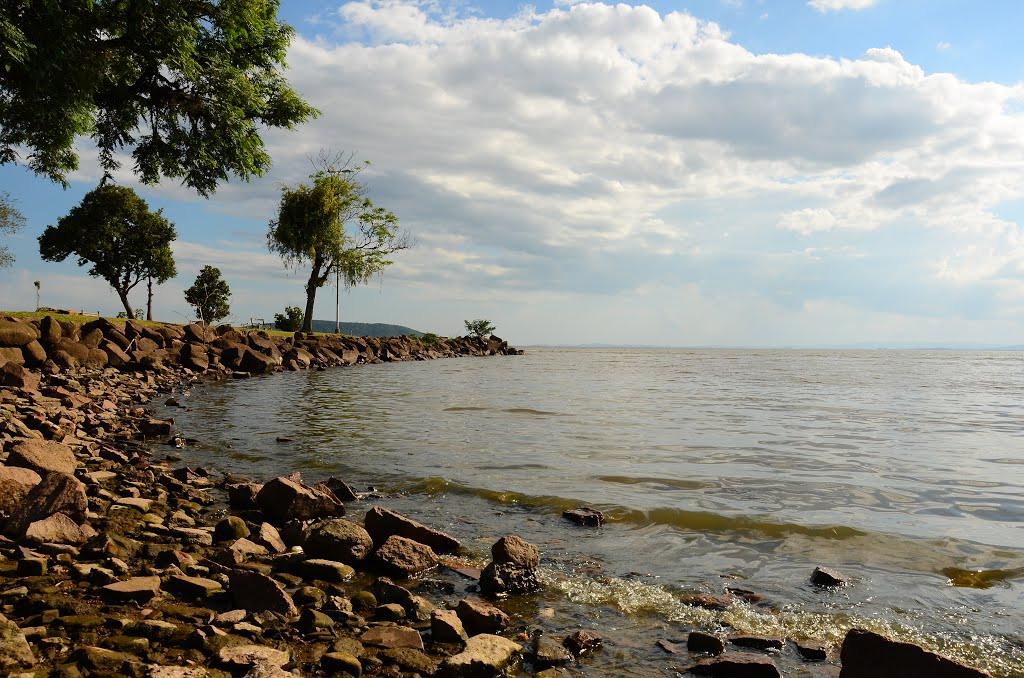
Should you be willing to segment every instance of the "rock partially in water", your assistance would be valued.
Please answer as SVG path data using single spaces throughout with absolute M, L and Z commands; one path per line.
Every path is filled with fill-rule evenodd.
M 543 669 L 567 664 L 573 661 L 574 657 L 564 646 L 548 636 L 542 634 L 534 635 L 533 644 L 532 661 L 536 668 Z
M 513 535 L 506 535 L 493 544 L 491 550 L 493 562 L 503 564 L 507 563 L 516 565 L 523 568 L 536 569 L 539 564 L 539 552 L 536 547 L 520 537 Z
M 364 518 L 364 526 L 376 545 L 382 545 L 389 537 L 397 535 L 420 543 L 429 546 L 435 553 L 452 553 L 458 551 L 461 547 L 461 543 L 455 538 L 388 509 L 379 506 L 375 506 L 369 510 Z
M 309 487 L 288 478 L 278 477 L 265 484 L 256 496 L 256 502 L 270 523 L 282 525 L 290 521 L 306 521 L 345 515 L 344 505 L 334 495 L 325 490 Z
M 687 649 L 693 652 L 705 653 L 714 655 L 718 655 L 724 652 L 725 644 L 723 640 L 717 636 L 710 634 L 697 631 L 693 631 L 688 635 L 687 644 Z
M 518 660 L 523 647 L 516 643 L 500 636 L 485 634 L 480 634 L 469 639 L 463 652 L 444 659 L 440 669 L 443 675 L 455 678 L 476 678 L 500 675 Z
M 603 646 L 604 640 L 602 636 L 596 632 L 591 630 L 581 629 L 572 633 L 562 641 L 562 645 L 576 657 L 580 657 L 589 654 Z
M 435 642 L 444 643 L 462 643 L 468 639 L 468 635 L 460 618 L 454 610 L 434 610 L 431 615 L 431 637 Z
M 387 571 L 401 576 L 408 577 L 416 575 L 435 566 L 438 561 L 437 556 L 430 547 L 410 539 L 395 535 L 388 538 L 375 553 L 376 560 Z
M 919 676 L 931 678 L 989 678 L 987 674 L 935 654 L 913 644 L 890 640 L 882 635 L 863 629 L 851 629 L 845 636 L 841 651 L 842 678 L 904 678 L 908 676 Z
M 849 579 L 833 569 L 819 566 L 815 568 L 811 575 L 810 580 L 813 585 L 824 587 L 840 587 L 849 585 Z
M 564 511 L 562 516 L 574 523 L 585 526 L 600 526 L 605 520 L 605 516 L 601 511 L 588 507 L 577 507 L 577 508 Z
M 717 657 L 702 660 L 695 665 L 688 668 L 688 673 L 716 678 L 782 678 L 781 672 L 770 658 L 757 655 L 739 652 L 730 652 Z

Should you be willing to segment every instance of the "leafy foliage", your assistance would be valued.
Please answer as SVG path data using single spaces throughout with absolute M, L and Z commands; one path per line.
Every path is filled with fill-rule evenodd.
M 66 175 L 79 165 L 73 142 L 77 136 L 90 135 L 98 148 L 101 165 L 108 174 L 120 166 L 117 154 L 131 148 L 135 172 L 147 183 L 156 183 L 161 176 L 177 178 L 206 196 L 232 174 L 245 179 L 263 174 L 271 162 L 258 131 L 269 126 L 289 128 L 319 114 L 292 90 L 280 72 L 294 30 L 276 19 L 278 0 L 4 0 L 0 21 L 0 164 L 19 161 L 18 147 L 28 148 L 28 167 L 66 185 Z
M 160 284 L 176 276 L 176 270 L 170 245 L 176 236 L 174 227 L 162 214 L 162 209 L 151 213 L 146 202 L 130 188 L 107 184 L 103 184 L 85 195 L 81 203 L 59 220 L 57 226 L 48 226 L 39 238 L 40 255 L 46 261 L 62 261 L 73 254 L 78 258 L 78 266 L 93 264 L 88 274 L 106 280 L 117 293 L 129 318 L 136 318 L 127 295 L 140 282 L 148 278 Z
M 231 293 L 229 287 L 222 277 L 219 268 L 207 265 L 201 269 L 194 283 L 184 294 L 186 301 L 195 308 L 198 318 L 208 323 L 214 323 L 228 316 L 230 311 L 228 301 Z
M 422 335 L 420 339 L 423 344 L 427 346 L 433 346 L 439 344 L 439 338 L 437 334 L 428 332 Z
M 302 331 L 311 332 L 316 290 L 336 277 L 346 288 L 366 282 L 392 263 L 387 257 L 393 253 L 411 246 L 410 237 L 399 232 L 397 218 L 393 213 L 375 205 L 365 195 L 366 189 L 358 180 L 359 169 L 335 168 L 321 156 L 322 169 L 310 176 L 312 183 L 283 189 L 277 218 L 270 223 L 267 238 L 269 250 L 281 256 L 286 266 L 295 269 L 308 264 L 312 268 L 305 287 L 307 298 Z
M 287 306 L 284 314 L 275 314 L 275 329 L 294 332 L 299 331 L 303 324 L 303 313 L 301 309 L 297 307 Z
M 0 233 L 7 233 L 11 234 L 15 233 L 23 227 L 25 222 L 25 218 L 14 206 L 13 199 L 8 192 L 0 192 Z M 14 256 L 7 247 L 0 245 L 0 268 L 5 268 L 11 265 L 14 260 Z
M 468 332 L 478 337 L 483 337 L 492 334 L 496 328 L 489 320 L 483 319 L 477 319 L 473 320 L 465 320 L 464 323 Z

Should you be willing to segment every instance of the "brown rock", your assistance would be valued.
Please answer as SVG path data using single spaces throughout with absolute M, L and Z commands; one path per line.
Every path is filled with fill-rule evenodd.
M 424 646 L 419 632 L 412 628 L 395 626 L 381 626 L 371 628 L 359 638 L 364 645 L 371 645 L 389 648 L 405 647 L 422 650 Z
M 691 674 L 711 676 L 715 678 L 781 678 L 782 674 L 771 659 L 759 655 L 739 652 L 729 652 L 718 657 L 702 660 L 688 670 Z
M 122 602 L 133 601 L 144 604 L 151 600 L 160 592 L 161 582 L 158 576 L 144 576 L 142 577 L 134 577 L 125 581 L 113 583 L 102 587 L 103 594 L 113 602 Z
M 47 360 L 47 356 L 46 352 L 40 341 L 32 341 L 21 348 L 26 366 L 31 367 L 37 367 Z
M 83 544 L 96 534 L 93 529 L 81 527 L 63 513 L 56 513 L 46 518 L 30 523 L 26 530 L 23 538 L 29 543 L 52 543 L 76 545 Z
M 508 627 L 510 620 L 508 615 L 490 603 L 479 599 L 468 598 L 460 601 L 456 611 L 468 632 L 472 635 L 483 633 L 495 633 Z
M 26 369 L 21 365 L 12 362 L 8 362 L 0 366 L 0 385 L 9 387 L 22 389 L 28 391 L 34 391 L 38 389 L 40 378 L 38 373 Z
M 35 657 L 23 631 L 12 621 L 0 614 L 0 669 L 28 668 L 35 664 Z
M 286 551 L 287 547 L 276 528 L 269 523 L 262 523 L 257 534 L 254 538 L 255 542 L 266 548 L 273 553 L 282 553 Z
M 486 634 L 480 634 L 469 639 L 463 652 L 449 657 L 442 662 L 441 671 L 443 675 L 458 678 L 470 678 L 499 676 L 518 660 L 523 647 L 501 636 Z
M 817 586 L 828 587 L 838 587 L 845 586 L 850 582 L 847 578 L 833 569 L 819 566 L 815 568 L 811 575 L 810 579 L 811 583 Z
M 73 474 L 78 464 L 74 452 L 68 447 L 56 442 L 41 440 L 26 440 L 17 441 L 11 450 L 6 466 L 29 468 L 43 475 L 55 471 L 67 474 Z
M 724 641 L 715 635 L 694 631 L 689 634 L 687 641 L 687 649 L 693 652 L 705 653 L 716 655 L 723 653 L 725 646 Z
M 340 518 L 334 518 L 318 523 L 312 527 L 303 547 L 310 556 L 340 561 L 352 565 L 358 564 L 372 551 L 373 542 L 368 532 L 356 523 Z
M 343 481 L 335 477 L 331 477 L 322 484 L 331 490 L 338 499 L 344 503 L 347 502 L 357 501 L 358 497 L 349 485 Z
M 845 636 L 841 651 L 841 678 L 903 678 L 909 676 L 926 676 L 930 678 L 988 678 L 988 674 L 937 655 L 913 644 L 893 641 L 873 632 L 862 629 L 851 629 Z
M 319 491 L 284 477 L 278 477 L 265 484 L 256 496 L 257 504 L 271 523 L 282 524 L 292 520 L 304 521 L 344 515 L 344 506 L 333 495 Z
M 486 595 L 495 596 L 506 594 L 519 594 L 531 592 L 539 588 L 535 569 L 522 567 L 512 563 L 500 563 L 490 562 L 482 572 L 479 581 L 480 590 Z
M 534 635 L 533 654 L 533 663 L 537 668 L 542 669 L 569 663 L 574 659 L 572 654 L 564 647 L 546 635 Z
M 41 481 L 40 475 L 31 469 L 19 467 L 0 466 L 0 514 L 10 516 L 27 496 L 31 489 Z
M 45 475 L 39 484 L 33 487 L 23 501 L 13 513 L 7 527 L 8 534 L 18 537 L 22 536 L 31 524 L 57 513 L 63 513 L 76 522 L 83 520 L 88 506 L 88 502 L 84 485 L 74 477 L 60 472 L 52 472 Z
M 391 536 L 396 535 L 415 541 L 428 546 L 436 553 L 448 553 L 455 552 L 461 547 L 461 543 L 453 537 L 408 518 L 383 507 L 375 506 L 368 511 L 364 519 L 364 524 L 375 545 L 381 545 Z
M 253 612 L 268 611 L 276 612 L 288 616 L 297 616 L 298 611 L 291 597 L 278 582 L 268 576 L 255 572 L 240 570 L 232 570 L 229 574 L 229 581 L 230 591 L 238 608 Z
M 280 667 L 289 662 L 289 652 L 265 646 L 250 644 L 248 645 L 235 645 L 222 648 L 217 654 L 217 658 L 220 663 L 237 667 L 248 667 L 264 664 Z
M 211 343 L 218 338 L 217 332 L 207 324 L 203 323 L 193 323 L 184 326 L 182 329 L 184 333 L 184 337 L 185 341 L 191 343 L 206 344 Z
M 182 598 L 193 600 L 201 600 L 222 589 L 222 585 L 218 582 L 210 579 L 199 577 L 193 577 L 181 575 L 173 575 L 167 580 L 166 585 L 167 590 Z
M 375 555 L 378 562 L 388 571 L 406 577 L 413 576 L 433 567 L 437 564 L 438 558 L 430 547 L 415 541 L 397 535 L 389 538 L 380 546 Z
M 498 540 L 491 548 L 493 562 L 498 563 L 508 563 L 529 569 L 536 569 L 539 564 L 539 552 L 537 548 L 520 537 L 513 535 L 506 535 Z
M 39 338 L 39 334 L 35 327 L 32 323 L 0 319 L 0 346 L 10 346 L 19 347 Z
M 21 347 L 12 347 L 0 346 L 0 365 L 6 365 L 10 364 L 15 365 L 24 365 L 25 361 L 25 357 Z
M 578 507 L 563 512 L 563 517 L 577 524 L 587 526 L 600 526 L 605 520 L 604 514 L 600 511 L 589 507 Z
M 434 610 L 431 615 L 431 636 L 434 641 L 442 643 L 459 643 L 464 642 L 469 638 L 461 620 L 456 612 L 452 610 Z

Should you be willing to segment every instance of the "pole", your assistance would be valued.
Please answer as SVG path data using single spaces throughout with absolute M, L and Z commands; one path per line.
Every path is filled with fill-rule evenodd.
M 335 334 L 340 334 L 340 269 L 336 268 L 336 323 Z

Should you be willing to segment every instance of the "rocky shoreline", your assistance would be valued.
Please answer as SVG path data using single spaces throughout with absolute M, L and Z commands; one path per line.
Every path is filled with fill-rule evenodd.
M 212 676 L 420 676 L 575 675 L 600 672 L 603 628 L 582 628 L 558 638 L 536 632 L 536 621 L 506 603 L 521 595 L 538 595 L 538 548 L 511 534 L 496 541 L 482 562 L 454 537 L 388 510 L 385 496 L 358 494 L 337 478 L 307 484 L 296 474 L 262 483 L 182 465 L 155 445 L 185 443 L 169 420 L 156 419 L 146 407 L 201 379 L 240 378 L 276 371 L 390 361 L 521 353 L 498 338 L 441 340 L 430 347 L 413 338 L 382 339 L 300 334 L 285 338 L 224 327 L 125 324 L 124 328 L 102 318 L 82 326 L 48 317 L 36 321 L 0 320 L 0 460 L 0 669 L 14 676 L 150 676 L 161 678 Z M 667 658 L 663 667 L 636 667 L 644 675 L 780 676 L 779 653 L 799 656 L 801 676 L 985 676 L 912 645 L 890 641 L 869 631 L 851 630 L 840 651 L 785 639 L 720 635 L 681 629 L 682 639 L 657 641 Z M 843 585 L 840 574 L 821 570 L 819 585 Z

